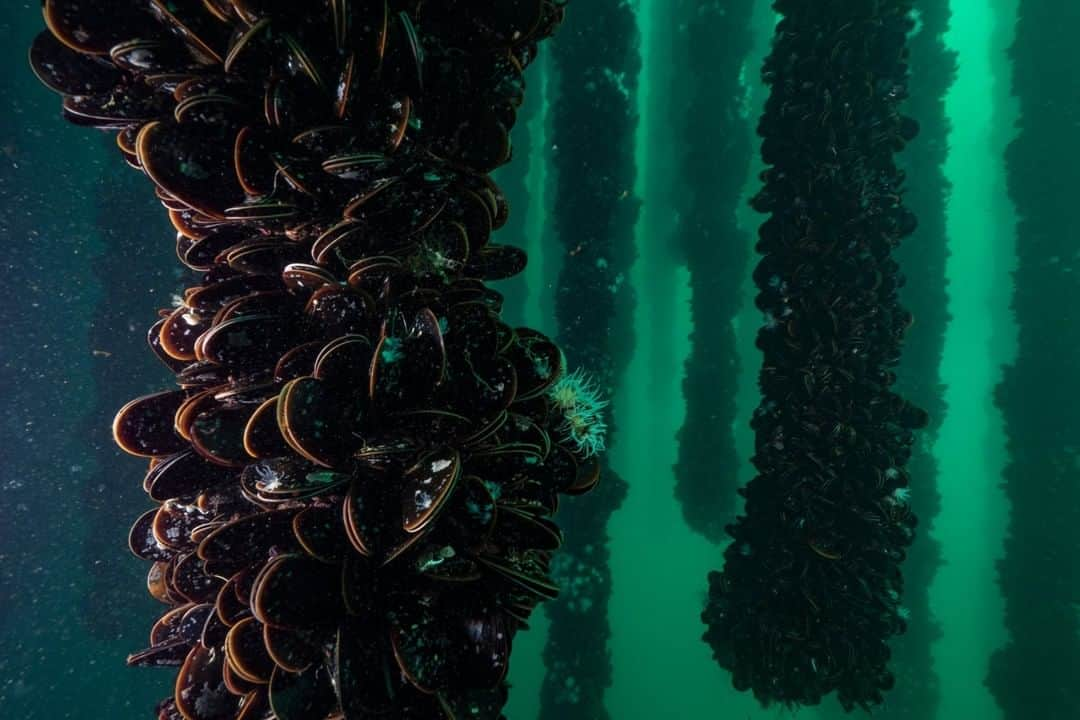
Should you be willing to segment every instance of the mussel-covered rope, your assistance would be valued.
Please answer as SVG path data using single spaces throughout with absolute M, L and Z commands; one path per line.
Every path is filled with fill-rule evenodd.
M 200 279 L 149 330 L 152 350 L 176 375 L 177 388 L 132 400 L 115 416 L 113 435 L 124 450 L 150 459 L 143 487 L 156 504 L 130 530 L 131 550 L 152 563 L 147 588 L 166 608 L 132 664 L 178 667 L 175 692 L 157 708 L 162 720 L 316 720 L 320 718 L 500 718 L 512 640 L 538 603 L 559 593 L 548 571 L 563 536 L 552 520 L 559 494 L 580 494 L 597 483 L 599 418 L 579 411 L 560 349 L 537 331 L 510 327 L 500 320 L 501 297 L 484 284 L 522 271 L 523 252 L 491 242 L 491 232 L 506 223 L 508 204 L 488 174 L 510 157 L 509 132 L 524 94 L 523 69 L 563 17 L 563 3 L 546 0 L 315 0 L 46 0 L 44 31 L 30 50 L 32 67 L 44 83 L 64 96 L 64 114 L 71 122 L 115 131 L 123 159 L 149 177 L 177 232 L 177 255 Z
M 1080 6 L 1072 3 L 1020 0 L 1012 49 L 1012 93 L 1019 103 L 1018 134 L 1006 150 L 1006 182 L 1017 213 L 1015 285 L 1012 306 L 1018 328 L 1017 354 L 996 390 L 996 404 L 1002 410 L 1009 451 L 1003 487 L 1011 509 L 1002 558 L 997 564 L 998 581 L 1005 603 L 1006 644 L 992 655 L 985 682 L 1008 720 L 1035 717 L 1058 720 L 1080 717 L 1080 611 L 1080 572 L 1076 563 L 1080 548 L 1080 407 L 1073 401 L 1080 361 L 1080 327 L 1073 310 L 1080 292 L 1080 257 L 1076 240 L 1080 227 L 1075 207 L 1080 168 L 1075 159 L 1076 128 L 1080 118 L 1080 83 L 1069 65 L 1075 54 L 1075 28 L 1080 19 Z
M 676 27 L 673 60 L 683 71 L 676 76 L 676 90 L 670 109 L 671 133 L 689 139 L 680 155 L 678 186 L 673 194 L 677 222 L 672 243 L 690 273 L 692 330 L 682 386 L 687 411 L 678 435 L 678 456 L 674 466 L 676 494 L 689 527 L 716 544 L 725 539 L 724 526 L 734 510 L 738 465 L 733 430 L 738 373 L 735 332 L 731 321 L 741 305 L 742 282 L 749 256 L 749 239 L 738 226 L 736 213 L 753 151 L 744 101 L 746 96 L 741 70 L 751 49 L 753 0 L 703 4 L 695 0 L 683 0 L 669 18 Z
M 759 126 L 766 169 L 754 207 L 771 215 L 759 230 L 756 304 L 767 317 L 756 342 L 764 355 L 759 381 L 763 399 L 754 414 L 756 476 L 743 491 L 746 512 L 727 529 L 734 540 L 726 551 L 723 571 L 711 573 L 705 638 L 739 690 L 751 689 L 759 700 L 790 705 L 813 704 L 834 690 L 845 709 L 877 705 L 895 680 L 887 667 L 890 638 L 905 628 L 900 563 L 913 537 L 915 520 L 909 509 L 907 463 L 915 429 L 927 423 L 926 413 L 891 391 L 903 334 L 913 318 L 897 303 L 902 277 L 891 253 L 916 223 L 902 202 L 903 178 L 892 157 L 916 134 L 916 123 L 898 112 L 907 88 L 906 40 L 913 26 L 910 0 L 880 0 L 876 2 L 777 0 L 773 6 L 781 17 L 762 76 L 772 90 Z
M 570 364 L 587 369 L 595 385 L 610 395 L 625 371 L 632 349 L 632 291 L 628 282 L 639 203 L 633 195 L 637 80 L 640 68 L 637 18 L 633 5 L 619 0 L 597 0 L 572 6 L 572 20 L 550 46 L 554 73 L 551 128 L 552 168 L 557 177 L 552 208 L 555 232 L 564 250 L 555 301 L 558 339 Z M 608 608 L 611 590 L 607 525 L 626 495 L 626 482 L 605 463 L 602 484 L 594 493 L 560 509 L 558 521 L 567 531 L 568 543 L 553 564 L 553 572 L 564 587 L 563 596 L 546 608 L 551 621 L 544 656 L 547 671 L 542 685 L 540 715 L 541 720 L 602 720 L 609 717 L 602 700 L 612 678 Z M 614 433 L 612 405 L 596 409 Z

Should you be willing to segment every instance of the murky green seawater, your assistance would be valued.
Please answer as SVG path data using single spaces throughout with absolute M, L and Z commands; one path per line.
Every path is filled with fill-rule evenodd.
M 142 645 L 157 608 L 145 597 L 143 564 L 125 550 L 127 523 L 147 507 L 139 486 L 142 461 L 116 457 L 107 435 L 113 399 L 154 390 L 166 381 L 143 344 L 152 313 L 182 287 L 172 248 L 172 231 L 146 183 L 121 164 L 108 137 L 61 122 L 58 101 L 26 71 L 25 50 L 41 25 L 38 3 L 11 0 L 0 9 L 0 34 L 7 72 L 0 76 L 0 254 L 4 279 L 0 296 L 0 430 L 0 720 L 137 720 L 171 689 L 171 672 L 125 669 L 124 657 Z M 668 245 L 678 221 L 672 199 L 681 192 L 678 157 L 688 148 L 722 141 L 717 137 L 688 137 L 672 125 L 673 106 L 701 76 L 674 64 L 672 48 L 689 17 L 674 17 L 668 0 L 635 0 L 642 66 L 631 101 L 638 123 L 622 152 L 633 154 L 637 172 L 632 187 L 611 186 L 611 194 L 641 203 L 632 240 L 637 260 L 623 279 L 633 291 L 634 352 L 613 397 L 617 433 L 611 438 L 609 462 L 628 484 L 628 496 L 608 524 L 612 594 L 608 610 L 612 680 L 603 702 L 613 720 L 779 717 L 786 711 L 760 708 L 746 693 L 737 693 L 700 638 L 708 572 L 720 566 L 722 549 L 689 529 L 673 492 L 676 437 L 685 415 L 681 380 L 692 328 L 689 272 Z M 941 513 L 919 524 L 919 535 L 940 542 L 943 561 L 930 583 L 930 607 L 942 633 L 932 644 L 932 669 L 918 669 L 941 682 L 936 715 L 898 715 L 886 700 L 885 717 L 912 720 L 1005 718 L 985 684 L 991 655 L 1008 640 L 996 571 L 1010 519 L 1001 476 L 1008 458 L 1002 415 L 993 398 L 1004 365 L 1016 358 L 1016 334 L 1011 309 L 1017 221 L 1005 182 L 1004 154 L 1019 111 L 1010 91 L 1010 47 L 1019 0 L 954 0 L 946 45 L 957 53 L 958 71 L 944 105 L 951 125 L 944 171 L 953 188 L 948 208 L 948 325 L 940 371 L 946 409 L 935 436 L 921 441 L 937 462 L 938 478 L 914 478 L 913 493 L 937 482 Z M 501 240 L 526 246 L 531 261 L 525 275 L 506 284 L 509 321 L 556 335 L 556 281 L 564 258 L 550 221 L 556 197 L 552 158 L 559 152 L 550 120 L 558 78 L 547 47 L 529 73 L 528 100 L 516 133 L 513 167 L 500 170 L 496 179 L 521 186 L 511 201 L 522 235 Z M 731 325 L 736 341 L 736 415 L 716 419 L 730 425 L 740 462 L 735 472 L 741 484 L 752 477 L 749 419 L 758 401 L 755 382 L 761 358 L 753 339 L 761 323 L 748 264 L 741 280 L 742 309 L 712 322 Z M 539 611 L 531 629 L 516 638 L 511 673 L 510 720 L 537 719 L 546 668 L 542 656 L 550 623 Z M 769 47 L 774 17 L 759 1 L 743 66 L 746 143 L 766 97 L 757 72 Z M 741 202 L 737 220 L 749 245 L 761 219 Z M 798 716 L 830 720 L 843 714 L 831 700 Z M 745 169 L 744 200 L 758 190 L 759 159 Z M 573 0 L 564 31 L 573 31 L 575 6 L 617 0 Z M 576 677 L 548 678 L 574 694 Z M 138 248 L 134 256 L 110 251 L 110 242 Z M 1059 720 L 1046 706 L 1024 717 Z M 1061 573 L 1076 575 L 1067 552 Z

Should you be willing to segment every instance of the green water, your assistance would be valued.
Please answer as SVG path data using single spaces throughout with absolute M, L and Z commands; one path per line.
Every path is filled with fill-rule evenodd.
M 75 718 L 135 720 L 171 689 L 170 672 L 124 669 L 123 657 L 143 643 L 154 609 L 141 595 L 142 564 L 128 556 L 123 545 L 126 527 L 115 531 L 115 554 L 96 560 L 131 578 L 130 602 L 122 610 L 129 629 L 114 638 L 90 637 L 80 596 L 92 569 L 79 551 L 92 531 L 76 492 L 92 472 L 96 449 L 80 442 L 78 420 L 89 411 L 87 325 L 103 290 L 88 261 L 103 254 L 103 240 L 85 219 L 97 217 L 99 185 L 121 162 L 85 131 L 61 123 L 55 100 L 25 72 L 25 50 L 40 24 L 37 2 L 13 2 L 0 9 L 0 36 L 10 74 L 1 87 L 8 114 L 0 141 L 8 168 L 0 190 L 5 206 L 4 271 L 11 278 L 4 311 L 19 319 L 3 342 L 5 364 L 19 369 L 21 384 L 4 391 L 8 469 L 0 485 L 7 501 L 0 531 L 0 573 L 12 589 L 0 636 L 0 720 Z M 1015 352 L 1015 332 L 1009 307 L 1016 227 L 1004 180 L 1003 153 L 1016 117 L 1006 54 L 1016 16 L 1016 0 L 953 0 L 948 45 L 959 53 L 959 73 L 946 105 L 952 124 L 946 173 L 954 188 L 948 210 L 950 323 L 940 373 L 949 407 L 931 447 L 940 467 L 941 514 L 919 529 L 941 542 L 945 560 L 931 587 L 931 605 L 944 633 L 933 649 L 934 670 L 941 680 L 941 700 L 935 720 L 995 720 L 1002 715 L 984 684 L 989 656 L 1007 640 L 995 571 L 1010 512 L 1000 486 L 1007 445 L 992 391 Z M 691 328 L 687 272 L 661 244 L 673 221 L 663 198 L 675 179 L 665 109 L 674 69 L 663 48 L 670 21 L 664 0 L 637 0 L 642 56 L 636 143 L 637 180 L 629 192 L 644 200 L 634 238 L 638 256 L 629 279 L 635 290 L 636 350 L 614 400 L 619 431 L 610 444 L 611 463 L 630 484 L 629 497 L 610 522 L 613 593 L 609 611 L 614 679 L 606 694 L 606 708 L 615 720 L 720 717 L 753 720 L 789 714 L 782 709 L 760 709 L 748 694 L 736 693 L 699 638 L 707 572 L 719 566 L 721 551 L 689 530 L 672 493 L 677 431 L 683 421 L 681 374 Z M 530 69 L 529 101 L 543 106 L 528 125 L 534 153 L 514 160 L 528 166 L 529 205 L 513 211 L 527 213 L 529 265 L 523 280 L 528 292 L 520 322 L 554 335 L 554 282 L 562 261 L 548 225 L 552 206 L 546 160 L 552 148 L 545 113 L 551 69 L 543 59 Z M 740 390 L 732 430 L 743 459 L 740 481 L 751 477 L 748 419 L 758 399 L 755 386 L 760 357 L 752 342 L 761 317 L 753 307 L 748 267 L 743 310 L 731 321 L 739 341 Z M 538 712 L 547 621 L 539 611 L 530 629 L 515 639 L 509 720 L 533 720 Z M 756 118 L 765 94 L 755 80 L 771 36 L 771 16 L 763 2 L 754 30 L 754 51 L 745 61 L 750 118 Z M 147 278 L 147 312 L 172 291 L 174 273 Z M 797 713 L 808 720 L 839 718 L 839 709 L 830 702 Z M 172 244 L 165 220 L 146 230 L 146 243 Z M 130 476 L 108 481 L 137 485 L 142 465 L 132 461 Z M 747 174 L 746 198 L 758 189 L 756 164 Z M 751 232 L 761 219 L 746 209 L 739 220 Z M 126 513 L 133 519 L 144 507 L 136 502 Z M 119 328 L 137 335 L 146 328 Z
M 1000 129 L 1011 127 L 1016 115 L 999 83 L 1004 68 L 1003 51 L 1012 38 L 1002 37 L 1012 25 L 1004 2 L 997 14 L 976 3 L 954 3 L 953 28 L 946 41 L 959 52 L 959 73 L 945 107 L 953 123 L 946 173 L 954 184 L 947 220 L 950 256 L 948 266 L 950 324 L 941 370 L 949 409 L 933 449 L 940 464 L 942 512 L 930 531 L 942 545 L 946 560 L 931 589 L 931 603 L 942 624 L 945 639 L 934 646 L 935 668 L 944 681 L 939 717 L 1001 717 L 982 681 L 985 674 L 984 659 L 1005 641 L 1001 599 L 995 584 L 995 563 L 1001 556 L 1002 531 L 1007 521 L 1007 504 L 998 483 L 1006 458 L 1001 416 L 992 399 L 992 388 L 1001 380 L 1000 366 L 1012 359 L 1015 342 L 1008 296 L 1014 241 L 1014 221 L 1002 178 L 1001 159 L 1008 138 Z

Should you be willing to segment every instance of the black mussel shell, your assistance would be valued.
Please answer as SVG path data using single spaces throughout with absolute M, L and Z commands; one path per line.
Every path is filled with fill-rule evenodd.
M 113 423 L 113 436 L 118 445 L 128 453 L 150 457 L 170 455 L 186 450 L 186 442 L 174 431 L 174 418 L 181 405 L 188 398 L 188 393 L 182 390 L 157 393 L 132 400 L 117 413 Z
M 326 665 L 320 663 L 311 665 L 301 672 L 288 672 L 279 666 L 274 669 L 270 682 L 269 693 L 270 705 L 277 720 L 307 720 L 311 718 L 324 718 L 334 710 L 337 704 L 331 677 Z
M 235 175 L 232 154 L 232 142 L 226 142 L 221 135 L 225 131 L 196 124 L 185 125 L 150 122 L 139 132 L 136 146 L 139 162 L 156 184 L 189 207 L 211 218 L 224 219 L 227 208 L 241 204 L 245 200 L 244 192 Z
M 75 51 L 92 55 L 107 55 L 112 47 L 122 41 L 152 33 L 154 29 L 153 20 L 146 14 L 140 3 L 126 0 L 44 0 L 43 5 L 44 17 L 49 30 L 64 44 Z
M 90 96 L 107 94 L 120 82 L 120 73 L 112 66 L 94 57 L 76 51 L 61 42 L 50 31 L 44 31 L 35 38 L 30 51 L 30 63 L 35 74 L 42 83 L 54 91 L 64 95 Z
M 183 664 L 177 678 L 175 698 L 176 706 L 186 720 L 233 720 L 239 705 L 239 699 L 230 693 L 226 687 L 223 675 L 224 653 L 196 644 L 191 650 Z
M 298 629 L 313 629 L 323 627 L 340 617 L 343 609 L 342 577 L 339 569 L 299 554 L 282 554 L 267 563 L 256 578 L 252 595 L 252 610 L 261 622 L 278 627 Z M 304 592 L 296 592 L 296 588 L 304 588 Z

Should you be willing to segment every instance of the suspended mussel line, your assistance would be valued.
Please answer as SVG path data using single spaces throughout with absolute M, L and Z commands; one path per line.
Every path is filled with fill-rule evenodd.
M 632 349 L 632 291 L 627 281 L 634 255 L 633 241 L 639 203 L 632 195 L 635 180 L 636 94 L 640 65 L 638 21 L 632 4 L 614 0 L 574 5 L 574 32 L 564 32 L 550 45 L 554 80 L 551 84 L 552 168 L 556 176 L 553 203 L 554 231 L 564 249 L 555 302 L 558 338 L 570 365 L 588 370 L 588 377 L 575 373 L 556 396 L 564 402 L 579 397 L 574 407 L 587 418 L 597 418 L 613 432 L 611 406 L 597 404 L 597 387 L 609 396 L 627 367 Z M 565 588 L 564 596 L 546 607 L 550 621 L 544 659 L 547 671 L 541 689 L 540 720 L 602 720 L 608 717 L 602 698 L 612 679 L 608 607 L 611 591 L 607 527 L 610 516 L 621 505 L 626 493 L 626 482 L 604 464 L 604 484 L 587 498 L 560 509 L 559 520 L 567 531 L 568 544 L 554 562 L 553 572 Z M 575 435 L 592 450 L 603 446 L 584 432 Z
M 919 122 L 919 141 L 911 144 L 897 159 L 906 176 L 919 179 L 904 195 L 906 204 L 920 221 L 912 237 L 898 248 L 896 258 L 901 266 L 919 269 L 908 277 L 900 298 L 918 320 L 904 340 L 904 361 L 897 369 L 897 388 L 928 413 L 930 420 L 921 440 L 914 445 L 908 473 L 920 480 L 919 490 L 911 495 L 910 507 L 925 528 L 930 526 L 941 511 L 937 463 L 930 449 L 945 412 L 944 388 L 939 379 L 948 315 L 945 273 L 947 255 L 946 206 L 951 187 L 944 173 L 949 129 L 944 100 L 956 74 L 956 53 L 945 46 L 944 38 L 951 16 L 948 0 L 937 0 L 918 4 L 918 23 L 910 38 L 910 97 L 904 110 Z M 941 544 L 929 533 L 922 533 L 909 549 L 904 568 L 906 590 L 903 603 L 910 614 L 906 632 L 892 642 L 892 656 L 896 685 L 884 706 L 874 712 L 887 719 L 934 717 L 941 694 L 931 652 L 933 643 L 940 639 L 941 629 L 930 608 L 930 587 L 941 563 Z
M 996 389 L 996 403 L 1002 412 L 1009 453 L 1003 486 L 1011 509 L 1003 556 L 997 563 L 998 583 L 1004 598 L 1004 620 L 1009 640 L 991 656 L 986 681 L 1006 720 L 1034 717 L 1058 720 L 1080 717 L 1080 686 L 1077 682 L 1080 653 L 1080 575 L 1075 568 L 1080 541 L 1080 464 L 1076 439 L 1080 434 L 1080 408 L 1072 401 L 1080 359 L 1080 326 L 1071 318 L 1071 306 L 1080 292 L 1080 261 L 1076 240 L 1080 227 L 1074 210 L 1076 188 L 1080 186 L 1080 167 L 1072 160 L 1076 118 L 1080 112 L 1080 86 L 1064 65 L 1075 53 L 1069 29 L 1080 22 L 1080 6 L 1070 3 L 1051 5 L 1031 0 L 1019 0 L 1015 36 L 1010 51 L 1012 63 L 1012 96 L 1018 100 L 1018 133 L 1005 152 L 1007 186 L 1017 214 L 1015 286 L 1012 305 L 1018 331 L 1016 355 Z
M 674 466 L 676 495 L 689 528 L 717 544 L 725 539 L 724 526 L 732 514 L 737 484 L 737 458 L 732 429 L 738 382 L 736 340 L 731 321 L 741 306 L 741 286 L 749 256 L 748 239 L 737 223 L 736 214 L 753 152 L 747 116 L 742 106 L 746 94 L 741 79 L 743 64 L 751 49 L 753 0 L 703 5 L 695 0 L 682 0 L 676 11 L 668 13 L 674 26 L 673 63 L 687 71 L 675 74 L 670 122 L 673 132 L 687 138 L 723 138 L 716 142 L 690 142 L 680 157 L 673 211 L 678 219 L 671 242 L 690 274 L 692 327 L 690 355 L 686 358 L 682 386 L 687 411 L 678 435 L 678 455 Z
M 118 407 L 131 397 L 146 391 L 161 375 L 155 359 L 146 356 L 142 332 L 130 330 L 141 326 L 146 317 L 145 282 L 176 260 L 169 245 L 147 243 L 148 233 L 168 228 L 168 222 L 148 199 L 150 194 L 145 181 L 135 173 L 117 173 L 112 165 L 102 168 L 94 199 L 96 237 L 101 250 L 89 261 L 93 276 L 100 287 L 100 297 L 90 310 L 85 339 L 92 351 L 90 368 L 92 404 L 80 423 L 85 452 L 94 452 L 93 461 L 83 464 L 79 500 L 83 521 L 89 526 L 81 550 L 88 575 L 79 618 L 94 638 L 113 641 L 128 634 L 134 600 L 142 601 L 132 587 L 139 571 L 123 563 L 101 561 L 115 552 L 120 529 L 130 520 L 127 513 L 141 502 L 141 490 L 136 483 L 115 482 L 131 471 L 131 460 L 112 444 L 109 424 Z M 101 137 L 101 152 L 115 152 L 112 138 Z M 179 282 L 162 288 L 167 297 L 179 288 Z M 116 267 L 124 267 L 125 273 L 116 273 Z
M 322 718 L 500 718 L 512 640 L 538 603 L 560 592 L 549 571 L 563 535 L 552 521 L 560 494 L 581 494 L 596 484 L 600 466 L 581 437 L 599 437 L 601 420 L 566 403 L 564 355 L 547 337 L 500 320 L 501 296 L 484 283 L 513 276 L 526 265 L 521 250 L 491 242 L 491 233 L 507 222 L 507 200 L 487 175 L 510 157 L 509 132 L 524 94 L 523 70 L 563 17 L 561 1 L 322 0 L 310 3 L 234 0 L 46 0 L 44 31 L 31 48 L 31 64 L 42 82 L 63 95 L 64 115 L 74 123 L 114 130 L 123 159 L 149 177 L 177 232 L 176 254 L 199 278 L 149 329 L 152 352 L 176 375 L 176 388 L 131 400 L 116 414 L 112 434 L 122 449 L 150 460 L 142 487 L 157 505 L 139 518 L 129 533 L 132 551 L 152 563 L 146 587 L 166 608 L 131 664 L 178 667 L 174 694 L 156 710 L 163 720 L 314 720 Z
M 915 519 L 908 506 L 908 462 L 914 429 L 927 424 L 927 414 L 891 391 L 902 338 L 913 317 L 897 302 L 902 279 L 891 253 L 916 222 L 902 203 L 903 177 L 892 157 L 917 133 L 916 123 L 898 112 L 907 91 L 906 35 L 913 29 L 910 0 L 890 0 L 857 7 L 845 0 L 777 0 L 773 7 L 781 16 L 762 76 L 771 89 L 761 124 L 764 187 L 753 200 L 754 208 L 770 215 L 759 231 L 756 304 L 766 317 L 756 341 L 764 356 L 759 381 L 763 399 L 754 415 L 756 477 L 739 493 L 746 499 L 745 512 L 727 530 L 732 537 L 722 571 L 711 573 L 705 638 L 738 690 L 750 689 L 763 704 L 812 705 L 834 690 L 845 709 L 877 705 L 895 681 L 887 666 L 890 639 L 905 628 L 900 564 L 914 535 Z

